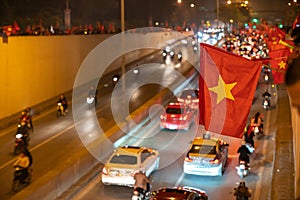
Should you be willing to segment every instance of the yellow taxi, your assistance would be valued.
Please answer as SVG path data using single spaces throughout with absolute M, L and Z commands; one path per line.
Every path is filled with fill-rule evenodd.
M 183 167 L 184 173 L 188 174 L 212 176 L 222 176 L 225 169 L 228 158 L 228 148 L 229 144 L 220 139 L 216 138 L 211 138 L 209 134 L 204 134 L 203 137 L 196 137 L 193 141 L 187 154 L 185 158 Z

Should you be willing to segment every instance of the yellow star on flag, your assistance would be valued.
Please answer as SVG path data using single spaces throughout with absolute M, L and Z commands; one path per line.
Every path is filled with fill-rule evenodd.
M 278 63 L 279 67 L 279 69 L 285 69 L 286 67 L 286 63 L 281 60 L 281 61 L 282 62 Z
M 234 100 L 234 98 L 231 92 L 232 88 L 238 83 L 236 82 L 228 84 L 227 85 L 219 74 L 218 85 L 216 86 L 211 88 L 207 88 L 211 91 L 215 92 L 217 95 L 217 104 L 225 98 L 227 98 L 233 100 Z

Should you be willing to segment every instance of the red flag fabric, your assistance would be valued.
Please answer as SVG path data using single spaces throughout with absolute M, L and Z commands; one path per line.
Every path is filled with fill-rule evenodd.
M 18 21 L 14 21 L 14 28 L 18 33 L 20 30 L 20 28 L 17 22 Z
M 272 73 L 274 81 L 275 84 L 279 84 L 284 83 L 285 73 L 287 69 L 287 61 L 288 57 L 290 54 L 290 49 L 288 48 L 282 48 L 284 49 L 279 49 L 272 51 L 269 52 L 269 55 L 271 59 L 270 61 L 270 65 L 272 69 Z
M 269 34 L 269 38 L 268 43 L 267 41 L 270 50 L 274 50 L 282 48 L 283 44 L 280 43 L 280 41 L 285 41 L 285 39 L 286 33 L 282 30 L 279 28 L 275 26 L 275 27 L 270 28 L 269 31 L 268 36 Z
M 241 138 L 246 125 L 257 83 L 259 78 L 262 65 L 261 62 L 249 60 L 238 55 L 227 52 L 221 49 L 207 44 L 201 43 L 200 46 L 200 68 L 199 89 L 199 124 L 204 125 L 205 130 L 208 131 L 234 137 Z

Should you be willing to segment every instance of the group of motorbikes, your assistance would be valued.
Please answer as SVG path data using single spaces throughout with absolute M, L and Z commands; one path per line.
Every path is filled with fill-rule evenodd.
M 242 178 L 248 175 L 250 169 L 249 164 L 249 155 L 253 153 L 255 149 L 254 146 L 254 137 L 258 138 L 262 136 L 264 132 L 263 127 L 263 118 L 262 113 L 258 112 L 251 118 L 250 122 L 250 126 L 249 124 L 246 129 L 245 127 L 245 132 L 242 141 L 242 146 L 239 148 L 245 147 L 243 151 L 238 153 L 240 153 L 239 161 L 239 165 L 237 168 L 237 174 Z M 241 158 L 245 158 L 246 159 L 241 159 Z
M 165 63 L 167 58 L 169 55 L 171 60 L 172 60 L 175 58 L 175 54 L 174 50 L 172 50 L 164 49 L 162 53 L 163 59 Z M 177 59 L 179 63 L 182 61 L 183 55 L 182 57 L 182 53 L 180 50 L 177 54 Z
M 33 128 L 32 117 L 31 108 L 26 108 L 28 109 L 23 110 L 19 119 L 17 129 L 15 136 L 15 143 L 13 153 L 16 156 L 20 154 L 25 154 L 27 151 L 27 156 L 29 155 L 28 146 L 29 146 L 30 136 L 33 132 Z M 29 183 L 31 180 L 31 170 L 33 169 L 25 169 L 22 167 L 18 165 L 14 166 L 14 175 L 12 187 L 12 191 L 14 192 L 18 191 L 18 190 L 22 184 Z M 32 158 L 30 154 L 30 165 L 31 165 L 32 161 Z
M 245 127 L 245 132 L 242 140 L 242 144 L 240 148 L 238 149 L 238 153 L 240 153 L 239 158 L 239 163 L 237 167 L 236 166 L 237 174 L 241 177 L 239 178 L 243 178 L 249 174 L 250 169 L 251 169 L 249 164 L 250 160 L 250 155 L 254 153 L 255 150 L 254 145 L 254 137 L 258 138 L 262 136 L 264 131 L 263 128 L 263 117 L 261 113 L 260 112 L 256 112 L 254 116 L 251 118 L 250 125 L 248 125 L 246 129 Z M 237 200 L 247 200 L 251 195 L 247 187 L 245 187 L 245 183 L 246 182 L 242 181 L 239 187 L 235 189 L 234 195 L 235 195 Z
M 13 154 L 16 155 L 20 154 L 25 148 L 26 150 L 29 144 L 30 136 L 30 135 L 33 131 L 32 119 L 29 110 L 25 110 L 23 111 L 22 112 L 17 126 L 17 130 L 15 136 L 15 144 Z
M 265 91 L 262 95 L 263 98 L 262 105 L 265 110 L 270 110 L 271 106 L 271 94 L 267 91 L 269 90 L 265 90 Z M 268 85 L 269 84 L 270 76 L 271 69 L 269 68 L 264 67 L 263 70 L 263 78 L 265 82 Z

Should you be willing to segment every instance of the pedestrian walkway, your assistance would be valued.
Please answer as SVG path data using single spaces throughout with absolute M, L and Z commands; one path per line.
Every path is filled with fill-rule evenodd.
M 291 200 L 295 199 L 294 196 L 295 189 L 294 188 L 294 178 L 295 180 L 294 171 L 294 165 L 293 142 L 293 133 L 291 124 L 291 114 L 287 115 L 286 113 L 290 113 L 290 105 L 286 87 L 285 85 L 278 85 L 278 107 L 277 122 L 276 143 L 275 152 L 273 173 L 272 180 L 272 188 L 271 193 L 270 200 Z

